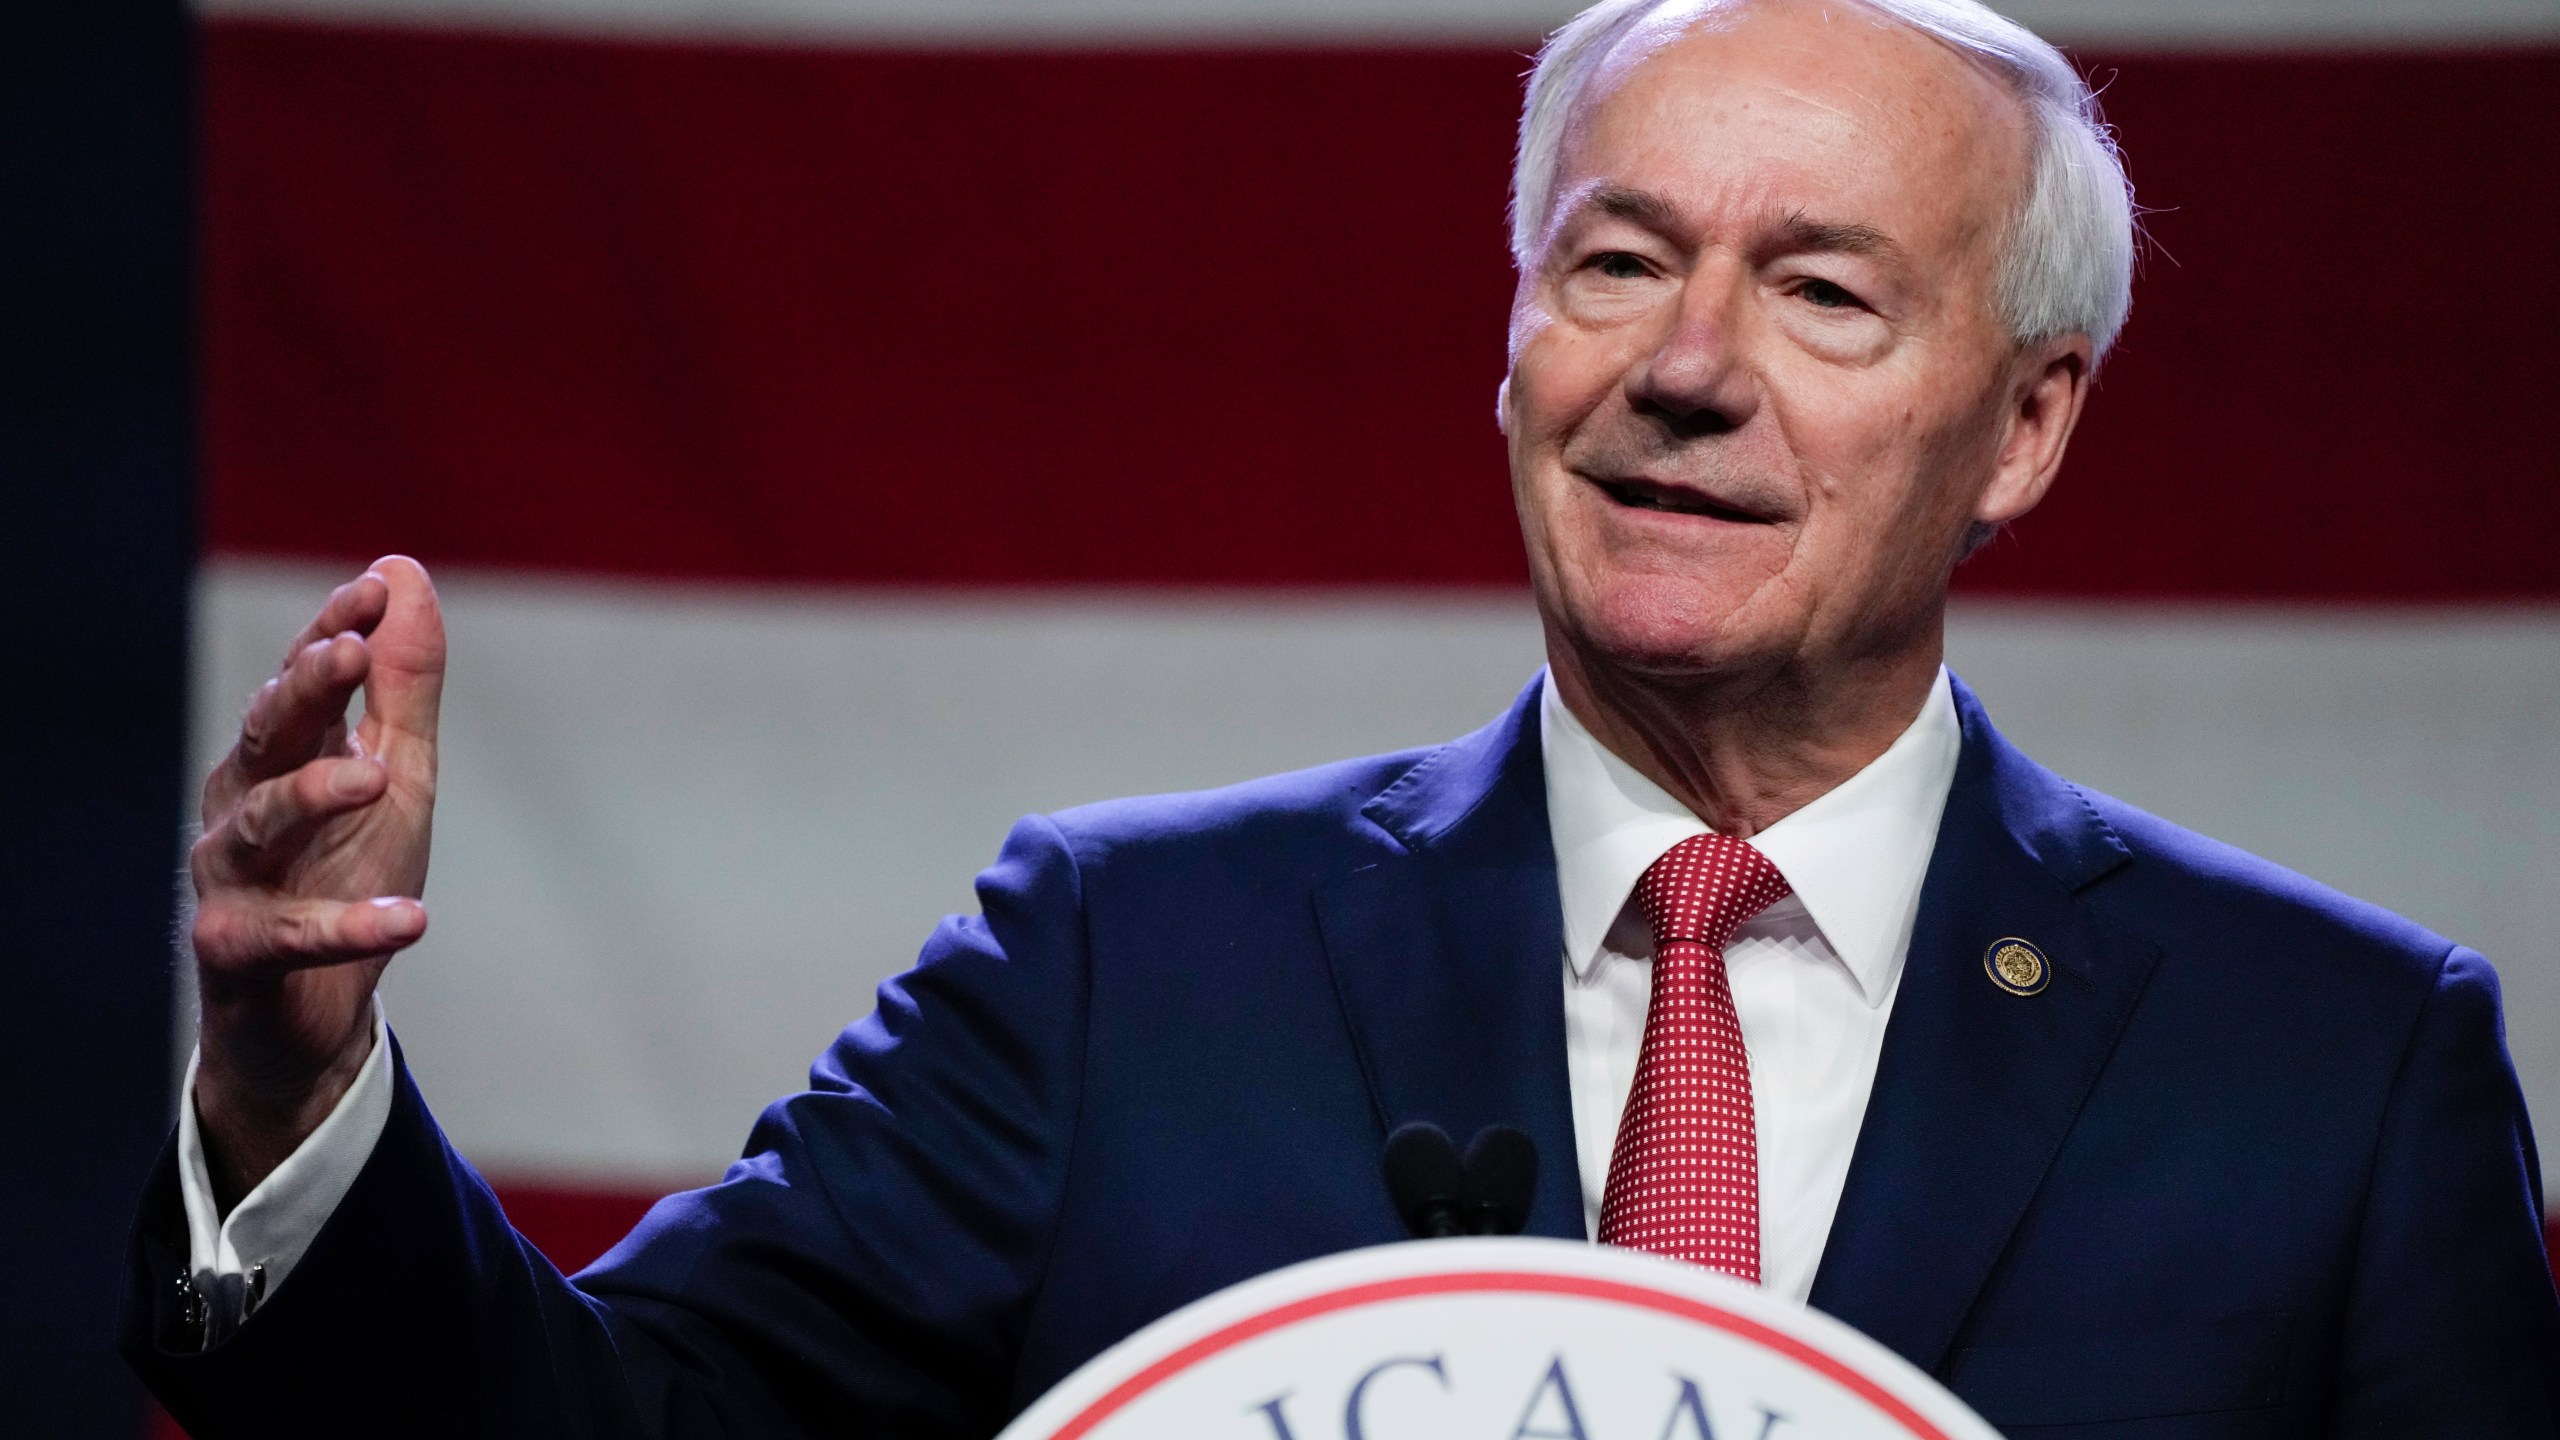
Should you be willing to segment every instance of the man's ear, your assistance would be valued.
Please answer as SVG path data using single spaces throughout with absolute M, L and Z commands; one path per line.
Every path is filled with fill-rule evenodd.
M 1508 438 L 1509 432 L 1509 390 L 1510 378 L 1507 373 L 1497 386 L 1495 417 L 1498 432 Z
M 2013 377 L 2005 433 L 1992 480 L 1983 493 L 1974 517 L 1978 524 L 1997 528 L 2026 514 L 2042 501 L 2058 474 L 2070 436 L 2085 401 L 2093 358 L 2089 338 L 2072 334 L 2035 345 L 2020 356 Z

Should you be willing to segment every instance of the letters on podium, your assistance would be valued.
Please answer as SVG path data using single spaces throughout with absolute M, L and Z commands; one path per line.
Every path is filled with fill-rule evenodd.
M 1646 1440 L 1999 1440 L 1993 1429 L 1923 1372 L 1836 1320 L 1701 1268 L 1637 1252 L 1555 1240 L 1510 1238 L 1410 1242 L 1329 1256 L 1241 1283 L 1163 1318 L 1088 1363 L 1020 1416 L 999 1440 Z

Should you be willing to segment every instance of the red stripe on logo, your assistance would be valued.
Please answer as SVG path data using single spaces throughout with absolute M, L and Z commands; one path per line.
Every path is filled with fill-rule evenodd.
M 1049 1440 L 1078 1440 L 1114 1414 L 1187 1369 L 1236 1346 L 1314 1317 L 1397 1300 L 1456 1294 L 1549 1294 L 1591 1299 L 1658 1312 L 1720 1330 L 1804 1366 L 1854 1394 L 1920 1440 L 1948 1440 L 1944 1433 L 1897 1397 L 1838 1358 L 1755 1321 L 1689 1297 L 1620 1282 L 1532 1272 L 1477 1272 L 1420 1276 L 1362 1284 L 1292 1302 L 1229 1325 L 1177 1349 L 1109 1391 L 1054 1432 Z

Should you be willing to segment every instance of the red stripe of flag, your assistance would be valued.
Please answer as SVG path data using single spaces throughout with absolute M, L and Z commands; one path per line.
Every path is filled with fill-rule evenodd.
M 859 583 L 1514 584 L 1523 574 L 1491 412 L 1509 284 L 1499 218 L 1520 56 L 1489 49 L 876 53 L 493 37 L 218 22 L 207 35 L 210 542 L 221 550 L 360 558 L 392 546 L 477 564 L 674 576 Z M 2560 324 L 2560 112 L 2560 51 L 2493 54 L 2098 59 L 2159 243 L 2057 499 L 1967 572 L 1973 589 L 2053 595 L 2451 599 L 2560 596 L 2560 408 L 2541 349 Z

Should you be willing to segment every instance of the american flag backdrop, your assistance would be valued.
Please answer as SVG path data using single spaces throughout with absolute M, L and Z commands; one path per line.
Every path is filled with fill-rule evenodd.
M 429 939 L 392 968 L 386 1007 L 440 1120 L 558 1260 L 588 1259 L 660 1192 L 714 1178 L 755 1115 L 912 955 L 1021 812 L 1246 776 L 1459 734 L 1492 715 L 1540 661 L 1493 412 L 1510 284 L 1501 209 L 1524 55 L 1568 6 L 1520 0 L 218 0 L 201 10 L 203 557 L 194 588 L 193 763 L 200 772 L 326 587 L 379 552 L 415 553 L 439 576 L 453 639 Z M 2067 46 L 2104 88 L 2153 236 L 2124 342 L 2100 382 L 2054 499 L 1963 570 L 1950 657 L 2013 739 L 2072 777 L 2388 905 L 2484 950 L 2505 976 L 2510 1042 L 2536 1114 L 2560 1126 L 2560 206 L 2560 4 L 2547 0 L 2021 0 L 2013 12 Z

